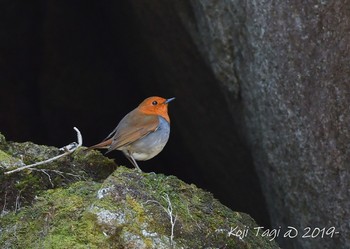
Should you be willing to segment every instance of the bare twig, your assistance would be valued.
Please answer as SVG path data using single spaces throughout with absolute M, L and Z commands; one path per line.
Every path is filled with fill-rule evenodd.
M 175 224 L 177 219 L 177 215 L 174 216 L 173 213 L 173 209 L 172 204 L 168 195 L 169 194 L 165 194 L 165 197 L 163 197 L 167 202 L 168 203 L 168 207 L 167 207 L 166 211 L 170 219 L 171 227 L 171 233 L 170 240 L 170 244 L 173 245 L 174 231 Z
M 168 206 L 166 207 L 165 207 L 159 203 L 160 202 L 154 200 L 150 200 L 146 201 L 146 203 L 151 202 L 155 203 L 161 206 L 168 215 L 170 220 L 171 226 L 170 244 L 171 245 L 173 246 L 174 240 L 173 242 L 174 236 L 174 229 L 177 219 L 177 215 L 174 216 L 173 213 L 173 209 L 171 201 L 168 194 L 166 193 L 164 197 L 163 195 L 163 199 L 167 202 Z
M 52 187 L 54 188 L 54 183 L 52 181 L 51 175 L 49 173 L 51 172 L 59 175 L 64 178 L 66 178 L 65 174 L 66 175 L 71 177 L 75 177 L 75 178 L 80 180 L 82 179 L 86 180 L 86 178 L 84 176 L 78 175 L 71 173 L 63 172 L 58 170 L 46 169 L 40 169 L 30 168 L 30 170 L 31 170 L 44 173 L 47 176 Z
M 36 169 L 34 170 L 38 170 L 42 172 L 46 175 L 47 175 L 47 176 L 52 187 L 53 189 L 54 187 L 54 185 L 51 178 L 50 174 L 45 171 L 47 170 L 41 169 Z
M 5 191 L 4 202 L 1 214 L 0 215 L 1 218 L 4 214 L 5 215 L 6 212 L 7 198 L 8 191 L 7 190 Z
M 28 165 L 23 166 L 13 170 L 5 172 L 4 174 L 11 174 L 22 170 L 31 168 L 44 164 L 49 163 L 60 158 L 70 154 L 72 153 L 78 148 L 82 146 L 82 136 L 79 130 L 75 127 L 74 128 L 74 129 L 77 133 L 77 142 L 74 142 L 60 149 L 60 150 L 64 151 L 64 153 L 49 159 L 43 161 Z
M 17 197 L 16 195 L 15 210 L 14 211 L 16 212 L 20 209 L 21 205 L 21 200 L 20 202 L 21 197 L 21 193 L 22 191 L 21 189 L 18 193 Z

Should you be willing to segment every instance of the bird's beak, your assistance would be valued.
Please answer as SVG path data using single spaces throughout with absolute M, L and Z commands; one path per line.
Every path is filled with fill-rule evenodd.
M 172 101 L 175 100 L 175 97 L 171 98 L 170 98 L 165 101 L 164 104 L 167 104 Z

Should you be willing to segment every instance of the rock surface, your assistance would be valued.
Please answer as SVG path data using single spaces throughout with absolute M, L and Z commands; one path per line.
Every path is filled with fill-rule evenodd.
M 85 151 L 80 148 L 74 153 L 40 167 L 36 167 L 10 174 L 3 174 L 6 172 L 24 165 L 28 165 L 54 157 L 63 153 L 59 149 L 54 147 L 35 144 L 31 142 L 18 143 L 16 142 L 6 141 L 4 136 L 0 132 L 0 199 L 1 215 L 11 211 L 16 210 L 23 206 L 30 205 L 38 194 L 44 190 L 53 188 L 66 186 L 72 183 L 83 180 L 93 180 L 97 182 L 104 180 L 110 174 L 114 171 L 117 166 L 112 160 L 105 157 L 100 153 L 96 151 Z
M 285 226 L 296 226 L 301 232 L 309 226 L 313 229 L 334 227 L 340 233 L 332 238 L 328 236 L 309 239 L 298 238 L 293 240 L 288 239 L 281 242 L 284 248 L 349 248 L 350 242 L 350 180 L 350 142 L 350 86 L 348 82 L 350 74 L 350 38 L 349 34 L 350 10 L 347 2 L 314 1 L 306 3 L 302 2 L 241 1 L 201 1 L 178 1 L 172 4 L 163 4 L 156 1 L 150 1 L 145 4 L 136 1 L 132 1 L 136 16 L 141 20 L 138 24 L 145 33 L 145 38 L 162 68 L 172 68 L 174 63 L 168 60 L 174 56 L 181 60 L 175 53 L 182 56 L 191 44 L 195 44 L 203 59 L 222 90 L 222 94 L 234 120 L 230 122 L 234 130 L 238 130 L 251 151 L 268 205 L 273 227 Z M 185 29 L 190 38 L 186 41 L 173 39 L 168 35 L 157 31 L 171 29 L 182 37 Z M 159 73 L 162 81 L 173 82 L 174 75 L 170 69 Z M 203 87 L 210 88 L 210 84 L 203 81 Z M 198 98 L 193 101 L 202 104 L 205 99 L 201 103 Z M 196 104 L 184 103 L 192 106 L 196 109 Z M 192 87 L 199 89 L 192 81 Z M 202 88 L 198 92 L 206 93 Z M 229 169 L 219 168 L 224 171 Z
M 89 5 L 79 2 L 74 5 L 69 1 L 54 1 L 29 5 L 20 1 L 7 1 L 2 8 L 2 19 L 5 23 L 0 41 L 3 59 L 0 63 L 4 73 L 0 75 L 4 90 L 0 91 L 1 125 L 13 136 L 39 139 L 50 138 L 56 145 L 74 123 L 80 127 L 87 124 L 86 133 L 98 139 L 143 97 L 160 93 L 178 98 L 175 108 L 171 109 L 173 135 L 163 155 L 153 160 L 164 159 L 159 165 L 167 165 L 167 170 L 174 170 L 172 174 L 194 177 L 209 189 L 215 190 L 218 198 L 238 210 L 248 210 L 252 216 L 268 219 L 260 185 L 266 199 L 273 227 L 293 225 L 301 230 L 308 226 L 319 228 L 334 226 L 341 233 L 334 238 L 298 239 L 280 241 L 283 248 L 349 248 L 350 240 L 349 148 L 349 69 L 349 10 L 347 1 L 311 1 L 307 2 L 237 1 L 180 0 L 171 2 L 126 0 L 122 1 L 92 1 Z M 9 165 L 20 161 L 5 151 L 0 156 Z M 32 172 L 35 176 L 45 180 L 47 187 L 52 186 L 42 172 Z M 6 205 L 15 208 L 15 198 Z M 124 77 L 118 73 L 130 71 L 128 77 Z M 12 192 L 16 198 L 19 190 Z
M 201 40 L 192 41 L 195 36 L 188 33 L 187 28 L 198 30 L 189 1 L 176 1 L 170 4 L 160 1 L 135 1 L 136 8 L 133 1 L 103 1 L 91 0 L 88 5 L 83 2 L 60 1 L 42 2 L 30 5 L 18 0 L 4 3 L 1 14 L 4 24 L 0 49 L 3 58 L 0 62 L 0 67 L 5 69 L 0 75 L 2 86 L 0 93 L 0 129 L 11 140 L 24 141 L 61 146 L 66 144 L 66 137 L 70 137 L 72 125 L 79 127 L 84 136 L 84 144 L 91 145 L 103 139 L 116 125 L 122 117 L 146 97 L 154 95 L 178 98 L 169 108 L 172 128 L 170 141 L 160 155 L 142 163 L 142 169 L 173 175 L 209 190 L 223 203 L 235 210 L 249 213 L 259 224 L 266 225 L 270 223 L 259 180 L 255 171 L 251 154 L 241 135 L 239 116 L 233 113 L 233 109 L 240 110 L 233 105 L 228 105 L 227 98 L 235 100 L 238 84 L 229 87 L 234 95 L 228 94 L 218 79 L 228 78 L 227 72 L 221 78 L 213 73 L 205 56 L 206 41 L 198 48 Z M 120 152 L 110 154 L 120 164 L 128 164 L 128 160 Z M 216 50 L 228 54 L 217 45 Z M 192 17 L 185 23 L 187 14 Z M 224 72 L 218 67 L 217 72 Z M 222 68 L 228 68 L 230 63 Z
M 16 211 L 9 211 L 11 200 L 5 199 L 4 208 L 0 217 L 0 247 L 5 249 L 14 248 L 131 248 L 139 249 L 154 248 L 260 248 L 267 249 L 278 248 L 275 242 L 268 237 L 255 234 L 253 229 L 258 226 L 250 216 L 246 214 L 232 211 L 217 201 L 211 194 L 200 189 L 193 185 L 187 184 L 175 177 L 151 173 L 141 173 L 123 167 L 119 168 L 101 184 L 86 175 L 85 181 L 77 181 L 65 182 L 64 186 L 47 190 L 46 182 L 32 179 L 37 178 L 36 171 L 28 171 L 23 174 L 16 174 L 16 183 L 1 175 L 0 181 L 3 190 L 5 184 L 9 185 L 4 188 L 5 193 L 22 186 L 20 193 L 22 198 L 27 195 L 33 197 L 30 202 L 28 197 L 24 207 L 16 206 Z M 24 145 L 28 150 L 23 155 L 36 159 L 47 156 L 56 149 L 29 143 L 17 144 L 10 143 L 8 151 L 15 155 Z M 45 165 L 46 173 L 41 175 L 49 179 L 51 183 L 56 182 L 49 177 L 60 163 Z M 76 167 L 76 161 L 67 159 L 63 161 L 67 167 L 61 169 L 60 176 L 67 174 L 68 169 Z M 89 159 L 84 160 L 85 167 L 89 168 L 101 154 L 92 152 Z M 2 167 L 10 161 L 1 160 Z M 78 155 L 86 152 L 77 150 Z M 43 151 L 49 153 L 44 156 Z

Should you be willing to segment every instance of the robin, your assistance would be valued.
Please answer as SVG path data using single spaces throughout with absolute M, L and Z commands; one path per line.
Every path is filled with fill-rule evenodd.
M 108 149 L 106 153 L 107 153 L 113 150 L 121 150 L 124 154 L 137 169 L 141 171 L 136 161 L 143 161 L 148 160 L 159 154 L 163 149 L 169 139 L 170 129 L 170 120 L 168 114 L 168 103 L 174 100 L 174 98 L 165 99 L 161 97 L 154 96 L 146 99 L 136 108 L 130 112 L 122 119 L 114 130 L 100 143 L 89 147 L 89 149 Z

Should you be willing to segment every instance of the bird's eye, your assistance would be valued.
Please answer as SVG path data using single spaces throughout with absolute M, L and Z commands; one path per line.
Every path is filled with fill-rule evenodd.
M 158 104 L 158 102 L 156 101 L 154 101 L 153 100 L 152 105 L 154 105 L 154 106 Z

